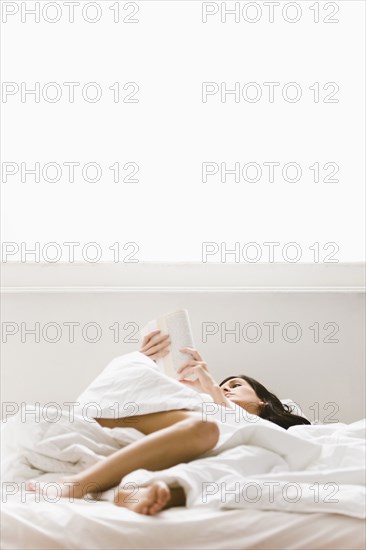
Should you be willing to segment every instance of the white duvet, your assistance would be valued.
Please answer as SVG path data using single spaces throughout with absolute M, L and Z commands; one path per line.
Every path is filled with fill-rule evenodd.
M 249 414 L 238 407 L 232 410 L 214 404 L 208 395 L 199 393 L 160 373 L 154 363 L 139 351 L 114 359 L 101 374 L 77 399 L 78 405 L 73 412 L 48 409 L 39 423 L 34 416 L 25 415 L 22 410 L 4 425 L 2 431 L 2 480 L 3 500 L 19 491 L 23 481 L 52 473 L 55 481 L 60 474 L 77 472 L 99 461 L 124 446 L 143 437 L 140 432 L 132 428 L 103 428 L 91 417 L 96 416 L 112 418 L 182 408 L 201 411 L 203 417 L 214 419 L 220 427 L 220 438 L 214 449 L 194 461 L 157 472 L 140 469 L 127 475 L 120 483 L 134 482 L 145 486 L 154 479 L 164 479 L 171 485 L 180 484 L 186 491 L 188 507 L 243 508 L 284 511 L 337 513 L 360 518 L 365 518 L 365 421 L 361 420 L 350 425 L 340 424 L 294 426 L 287 431 L 272 423 Z M 104 498 L 109 499 L 111 493 L 106 491 Z

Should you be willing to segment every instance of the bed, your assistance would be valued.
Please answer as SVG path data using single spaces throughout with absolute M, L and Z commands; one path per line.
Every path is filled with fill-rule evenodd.
M 2 549 L 7 550 L 32 549 L 101 549 L 105 550 L 124 549 L 233 549 L 272 550 L 276 549 L 303 550 L 311 549 L 348 550 L 360 550 L 365 548 L 365 529 L 364 520 L 333 514 L 306 514 L 269 511 L 232 510 L 218 511 L 205 509 L 195 510 L 181 507 L 167 510 L 154 517 L 142 516 L 128 510 L 116 507 L 108 502 L 90 503 L 82 501 L 71 503 L 61 501 L 54 504 L 29 502 L 23 505 L 15 498 L 7 503 L 3 510 Z
M 189 464 L 179 464 L 173 468 L 157 472 L 138 470 L 126 477 L 145 474 L 162 479 L 197 479 L 210 480 L 210 460 L 219 461 L 228 464 L 227 472 L 240 461 L 243 477 L 233 468 L 231 477 L 225 476 L 226 483 L 255 481 L 259 483 L 276 479 L 282 483 L 292 482 L 304 488 L 319 482 L 337 485 L 337 499 L 329 501 L 329 489 L 321 494 L 316 505 L 313 494 L 302 493 L 300 501 L 292 498 L 280 499 L 277 492 L 272 503 L 237 500 L 231 495 L 223 500 L 220 495 L 212 498 L 208 505 L 200 498 L 187 498 L 187 507 L 179 507 L 165 510 L 154 517 L 143 516 L 113 504 L 106 491 L 99 500 L 87 498 L 71 502 L 52 493 L 37 495 L 25 489 L 25 480 L 31 478 L 52 484 L 64 473 L 74 473 L 100 460 L 126 445 L 145 437 L 135 428 L 104 428 L 91 417 L 87 419 L 80 413 L 83 403 L 98 403 L 105 415 L 109 403 L 115 403 L 116 395 L 125 403 L 130 391 L 126 381 L 139 380 L 139 393 L 136 398 L 141 414 L 161 409 L 161 394 L 165 394 L 164 409 L 169 410 L 184 404 L 194 411 L 202 401 L 207 405 L 207 396 L 185 387 L 159 372 L 154 363 L 138 351 L 114 359 L 77 399 L 81 408 L 74 410 L 70 422 L 70 411 L 41 406 L 38 417 L 32 413 L 28 419 L 25 409 L 10 418 L 2 430 L 5 457 L 3 461 L 2 524 L 2 546 L 3 550 L 44 548 L 51 549 L 133 549 L 157 548 L 198 549 L 362 549 L 365 545 L 365 515 L 364 461 L 365 421 L 361 420 L 350 424 L 293 426 L 287 431 L 261 418 L 254 426 L 246 419 L 233 429 L 230 423 L 222 426 L 217 447 Z M 245 452 L 251 448 L 256 462 L 264 461 L 267 453 L 273 454 L 275 467 L 257 476 L 258 469 L 252 471 Z M 224 452 L 237 453 L 235 460 L 229 464 Z M 150 388 L 159 386 L 162 392 L 152 392 Z
M 314 434 L 334 421 L 345 428 L 364 417 L 364 308 L 363 267 L 329 264 L 308 266 L 292 265 L 247 266 L 193 265 L 182 264 L 147 266 L 78 266 L 7 266 L 9 273 L 2 304 L 3 318 L 32 327 L 36 319 L 43 326 L 56 321 L 63 330 L 61 340 L 51 344 L 42 338 L 39 343 L 30 337 L 21 345 L 21 332 L 11 336 L 3 352 L 3 401 L 11 403 L 40 403 L 73 401 L 112 357 L 137 349 L 130 332 L 161 313 L 184 306 L 189 310 L 197 345 L 218 380 L 230 375 L 226 359 L 230 353 L 231 364 L 242 365 L 244 357 L 246 373 L 266 382 L 277 395 L 293 397 L 313 424 Z M 228 509 L 201 506 L 168 509 L 153 517 L 141 516 L 106 501 L 36 501 L 34 495 L 28 494 L 24 503 L 19 493 L 7 493 L 2 498 L 2 517 L 1 546 L 4 550 L 37 549 L 217 549 L 360 550 L 366 547 L 364 518 L 326 511 L 305 512 L 292 510 Z M 56 445 L 45 447 L 40 444 L 41 424 L 33 423 L 36 434 L 24 423 L 21 434 L 12 428 L 11 422 L 4 422 L 2 428 L 3 448 L 8 444 L 21 449 L 22 460 L 13 462 L 14 470 L 5 480 L 34 478 L 45 481 L 54 481 L 59 477 L 61 461 L 55 462 L 49 473 L 43 473 L 42 457 L 61 459 L 62 449 Z M 225 323 L 229 329 L 237 323 L 257 322 L 263 330 L 263 336 L 257 343 L 237 342 L 231 336 L 224 342 L 221 333 L 205 341 L 198 341 L 204 322 Z M 302 336 L 296 344 L 288 343 L 279 332 L 274 342 L 268 341 L 265 322 L 280 322 L 280 330 L 286 323 L 295 322 L 302 328 Z M 81 328 L 91 321 L 98 321 L 104 335 L 94 344 L 80 338 Z M 64 326 L 70 321 L 78 323 L 74 342 L 70 344 Z M 115 340 L 111 329 L 117 323 L 121 336 Z M 31 441 L 36 441 L 36 449 L 30 466 Z M 337 324 L 339 330 L 332 344 L 329 336 Z M 120 437 L 125 441 L 134 434 L 125 432 Z M 320 328 L 319 338 L 315 341 L 314 326 Z M 110 451 L 99 449 L 100 459 Z M 117 433 L 113 436 L 118 449 Z M 81 276 L 75 280 L 75 269 Z

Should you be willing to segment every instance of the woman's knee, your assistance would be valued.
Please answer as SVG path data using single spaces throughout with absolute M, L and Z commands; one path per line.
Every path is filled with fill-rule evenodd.
M 203 452 L 212 448 L 215 446 L 219 438 L 219 430 L 218 426 L 216 422 L 211 420 L 210 421 L 204 420 L 200 418 L 190 418 L 190 419 L 183 421 L 182 424 L 185 423 L 190 434 L 190 440 L 192 437 L 197 448 Z

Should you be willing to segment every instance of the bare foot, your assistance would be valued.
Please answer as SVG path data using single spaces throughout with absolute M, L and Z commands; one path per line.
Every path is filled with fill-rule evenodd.
M 125 507 L 137 513 L 148 515 L 155 515 L 164 508 L 171 498 L 171 493 L 167 484 L 163 481 L 155 481 L 146 487 L 140 487 L 132 490 L 127 490 L 119 489 L 117 494 L 114 499 L 114 503 L 118 506 Z
M 87 493 L 76 480 L 71 478 L 63 478 L 57 481 L 41 482 L 33 479 L 26 482 L 26 490 L 35 492 L 47 497 L 48 498 L 58 498 L 80 499 Z M 93 484 L 94 488 L 95 491 L 95 485 Z

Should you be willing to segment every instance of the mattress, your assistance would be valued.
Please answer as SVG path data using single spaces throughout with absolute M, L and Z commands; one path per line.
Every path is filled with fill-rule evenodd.
M 19 496 L 9 497 L 2 507 L 2 527 L 1 546 L 2 550 L 37 549 L 86 549 L 90 550 L 139 549 L 249 549 L 253 550 L 282 549 L 295 550 L 299 549 L 360 550 L 365 548 L 365 525 L 364 520 L 337 514 L 301 513 L 249 510 L 219 510 L 207 508 L 191 508 L 179 507 L 166 510 L 155 516 L 144 516 L 116 506 L 112 502 L 76 500 L 72 502 L 62 498 L 56 502 L 36 501 L 34 495 L 28 494 L 25 502 L 21 502 Z M 52 478 L 48 474 L 38 478 L 49 482 Z

